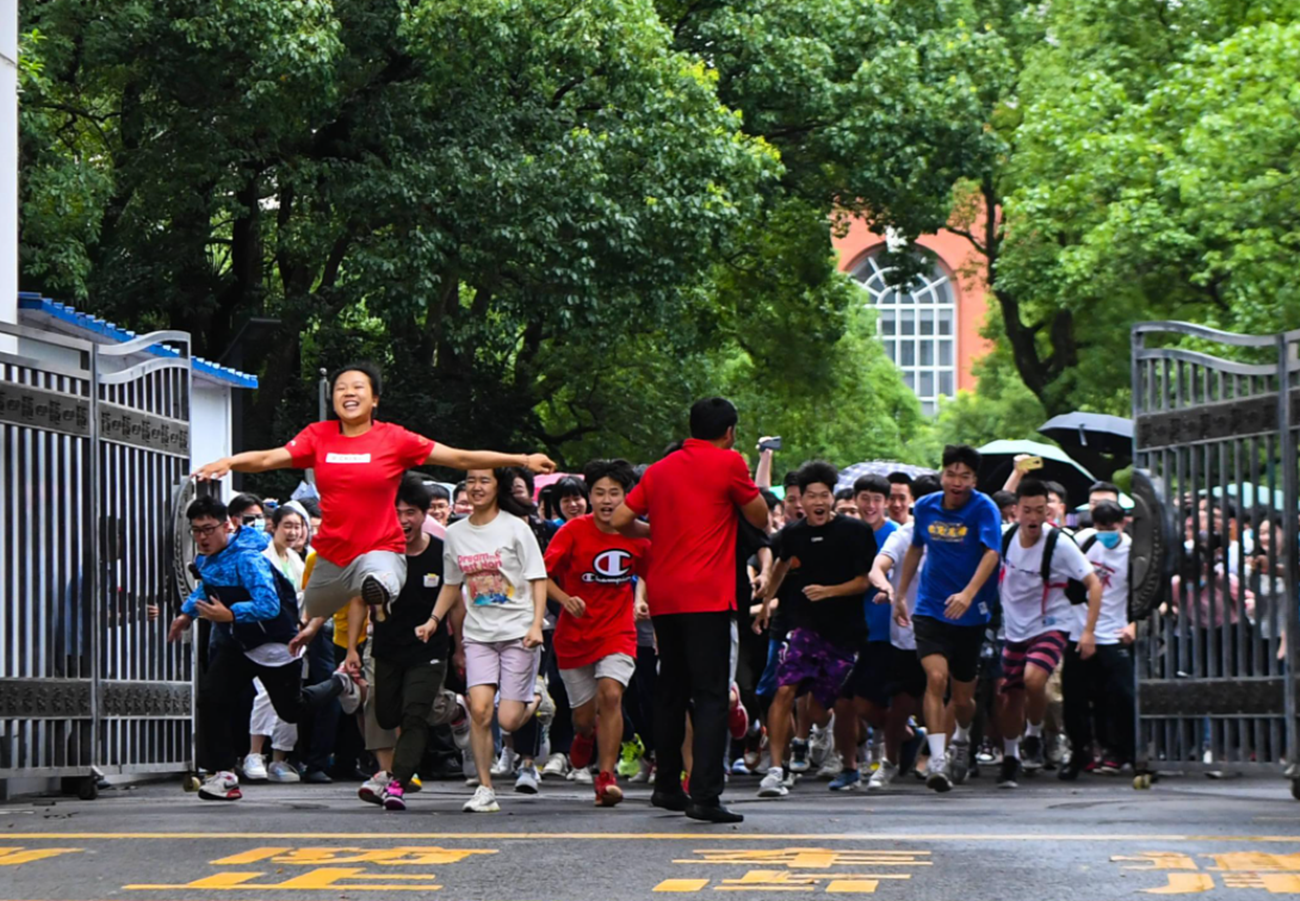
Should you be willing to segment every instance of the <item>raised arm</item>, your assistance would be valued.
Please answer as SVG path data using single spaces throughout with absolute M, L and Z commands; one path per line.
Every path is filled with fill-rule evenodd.
M 193 473 L 193 478 L 200 481 L 221 479 L 232 471 L 247 473 L 259 473 L 273 470 L 289 468 L 292 463 L 291 453 L 284 446 L 275 449 L 245 452 L 229 457 L 225 457 L 201 467 Z
M 460 470 L 517 467 L 526 468 L 538 473 L 548 474 L 555 472 L 556 464 L 544 454 L 509 454 L 493 451 L 479 451 L 463 450 L 436 443 L 425 461 L 428 465 L 437 465 Z
M 772 485 L 772 475 L 774 451 L 770 449 L 760 449 L 758 463 L 754 475 L 754 482 L 761 489 L 770 489 Z M 760 448 L 763 442 L 771 440 L 765 437 L 760 440 Z

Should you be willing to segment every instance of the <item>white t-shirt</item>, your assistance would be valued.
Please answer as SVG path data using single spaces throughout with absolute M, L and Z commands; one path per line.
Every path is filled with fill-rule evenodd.
M 520 640 L 526 635 L 534 620 L 534 601 L 530 581 L 547 578 L 544 559 L 534 534 L 525 521 L 501 510 L 492 521 L 482 526 L 473 525 L 468 517 L 455 523 L 447 529 L 444 551 L 444 583 L 463 586 L 467 610 L 464 626 L 465 640 L 483 643 Z
M 1086 556 L 1103 586 L 1103 595 L 1100 614 L 1095 633 L 1097 645 L 1111 645 L 1120 643 L 1120 634 L 1128 622 L 1129 580 L 1129 561 L 1132 541 L 1128 535 L 1121 533 L 1121 542 L 1115 549 L 1108 549 L 1098 540 L 1086 551 Z M 1070 632 L 1071 641 L 1079 641 L 1086 623 L 1087 605 L 1078 605 L 1075 609 L 1075 620 Z
M 912 542 L 914 527 L 913 520 L 909 522 L 895 530 L 886 540 L 879 553 L 889 557 L 893 562 L 889 576 L 889 580 L 896 594 L 900 586 L 904 557 Z M 906 650 L 916 650 L 916 645 L 914 630 L 912 626 L 900 627 L 891 614 L 890 623 L 890 639 L 893 646 Z M 913 578 L 906 600 L 909 614 L 915 609 L 919 578 Z M 924 566 L 924 553 L 920 564 Z
M 1068 631 L 1075 620 L 1065 592 L 1068 579 L 1083 581 L 1092 571 L 1092 567 L 1080 549 L 1068 535 L 1060 535 L 1052 556 L 1050 585 L 1045 593 L 1042 575 L 1042 555 L 1051 526 L 1046 524 L 1039 539 L 1031 548 L 1022 547 L 1020 530 L 1012 537 L 1002 564 L 1001 595 L 1006 641 L 1022 642 L 1051 631 Z

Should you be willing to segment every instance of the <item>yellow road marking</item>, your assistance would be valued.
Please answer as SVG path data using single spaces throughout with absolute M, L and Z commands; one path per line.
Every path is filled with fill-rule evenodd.
M 832 842 L 895 841 L 946 842 L 951 841 L 992 842 L 996 841 L 1113 843 L 1118 842 L 1169 842 L 1300 843 L 1300 836 L 1161 834 L 1036 834 L 1014 833 L 901 833 L 875 832 L 812 834 L 746 834 L 740 833 L 712 834 L 702 831 L 670 833 L 557 833 L 535 832 L 375 832 L 353 833 L 307 832 L 86 832 L 46 833 L 40 832 L 4 833 L 5 840 L 205 840 L 221 839 L 402 840 L 534 840 L 633 841 L 706 841 L 713 842 L 788 841 Z
M 651 891 L 656 892 L 672 892 L 683 893 L 698 892 L 707 886 L 710 880 L 706 879 L 669 879 L 661 882 Z

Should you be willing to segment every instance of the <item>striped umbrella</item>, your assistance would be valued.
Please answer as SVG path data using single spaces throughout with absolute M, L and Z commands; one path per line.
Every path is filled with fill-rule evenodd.
M 836 489 L 851 488 L 858 477 L 866 475 L 878 475 L 885 477 L 894 472 L 902 472 L 914 478 L 924 475 L 937 475 L 936 471 L 925 467 L 892 461 L 869 461 L 853 464 L 840 471 Z

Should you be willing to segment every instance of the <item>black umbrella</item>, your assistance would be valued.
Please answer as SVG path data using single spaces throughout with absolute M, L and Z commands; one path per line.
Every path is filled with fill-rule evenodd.
M 1096 480 L 1092 474 L 1059 447 L 1025 440 L 999 440 L 978 448 L 982 458 L 978 479 L 978 487 L 987 494 L 1002 489 L 1014 466 L 1014 457 L 1021 454 L 1042 457 L 1044 466 L 1028 474 L 1031 478 L 1058 482 L 1066 491 L 1072 504 L 1078 498 L 1086 498 L 1090 487 Z
M 1083 448 L 1091 454 L 1104 454 L 1131 460 L 1133 448 L 1134 426 L 1132 419 L 1110 415 L 1082 412 L 1074 412 L 1054 417 L 1038 429 L 1039 433 L 1053 440 L 1066 449 Z

